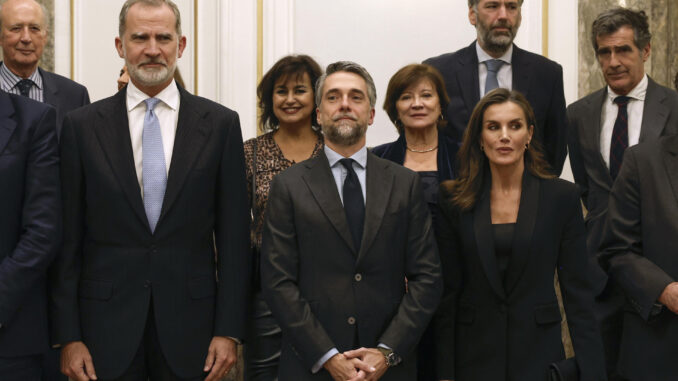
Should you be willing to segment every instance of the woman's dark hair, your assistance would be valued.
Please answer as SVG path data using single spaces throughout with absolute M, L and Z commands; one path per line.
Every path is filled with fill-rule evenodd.
M 277 129 L 279 125 L 279 121 L 273 111 L 273 93 L 275 85 L 280 79 L 286 80 L 290 76 L 295 76 L 298 81 L 302 79 L 304 74 L 308 74 L 311 86 L 310 91 L 314 90 L 315 83 L 322 73 L 321 69 L 317 62 L 307 55 L 290 55 L 282 58 L 276 62 L 273 66 L 263 77 L 257 88 L 258 106 L 260 111 L 259 130 L 262 133 L 268 132 Z M 311 122 L 313 126 L 318 127 L 316 115 L 316 107 L 313 107 L 311 118 Z
M 464 133 L 462 146 L 458 152 L 459 176 L 454 180 L 445 182 L 444 185 L 451 196 L 452 202 L 463 210 L 467 210 L 473 208 L 483 188 L 483 181 L 489 173 L 489 161 L 480 146 L 485 112 L 490 106 L 510 102 L 520 106 L 525 116 L 528 128 L 532 127 L 533 131 L 537 128 L 535 116 L 532 108 L 526 98 L 517 91 L 512 91 L 502 88 L 497 88 L 484 96 L 474 108 L 467 127 Z M 524 155 L 525 168 L 536 177 L 545 178 L 555 177 L 548 170 L 548 165 L 544 158 L 538 140 L 533 138 Z
M 442 117 L 450 102 L 449 97 L 445 89 L 444 81 L 438 70 L 431 66 L 426 64 L 410 64 L 397 71 L 391 78 L 388 85 L 383 107 L 386 112 L 400 134 L 403 134 L 403 127 L 398 115 L 396 104 L 403 92 L 409 87 L 416 84 L 423 79 L 430 81 L 437 93 L 439 100 Z M 439 128 L 443 127 L 447 122 L 443 119 L 437 122 Z

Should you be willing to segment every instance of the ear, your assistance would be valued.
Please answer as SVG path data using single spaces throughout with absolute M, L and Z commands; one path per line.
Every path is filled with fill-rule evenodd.
M 318 124 L 318 125 L 322 126 L 321 121 L 321 114 L 318 106 L 316 109 L 316 120 Z
M 468 15 L 469 21 L 471 24 L 471 25 L 476 26 L 477 19 L 477 15 L 473 8 L 474 7 L 469 7 L 469 11 Z
M 649 59 L 651 52 L 651 44 L 649 41 L 648 43 L 642 51 L 642 55 L 643 62 L 646 62 L 648 58 Z
M 182 55 L 187 43 L 187 40 L 185 36 L 181 36 L 179 39 L 178 50 L 177 57 L 180 58 L 181 58 Z
M 534 126 L 532 125 L 531 124 L 528 128 L 528 138 L 527 143 L 529 144 L 531 141 L 533 136 L 534 130 Z
M 124 58 L 123 42 L 122 41 L 119 37 L 116 37 L 115 40 L 115 46 L 118 53 L 121 58 Z
M 370 117 L 368 123 L 368 125 L 372 125 L 374 120 L 375 112 L 375 108 L 371 108 L 370 113 Z

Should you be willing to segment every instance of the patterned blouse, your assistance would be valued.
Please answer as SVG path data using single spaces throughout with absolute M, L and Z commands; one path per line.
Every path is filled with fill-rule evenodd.
M 256 184 L 255 194 L 257 211 L 258 216 L 254 216 L 253 228 L 251 231 L 251 239 L 258 249 L 261 247 L 264 216 L 267 201 L 271 183 L 274 176 L 296 163 L 285 158 L 285 157 L 273 138 L 274 130 L 258 137 L 247 140 L 244 144 L 244 149 L 246 165 L 246 171 L 249 197 L 251 198 L 252 192 L 253 154 L 255 138 L 257 151 L 256 160 L 256 174 L 255 178 Z M 323 149 L 323 136 L 318 132 L 318 138 L 312 153 L 311 158 L 317 156 Z M 252 206 L 252 200 L 250 200 L 250 206 Z

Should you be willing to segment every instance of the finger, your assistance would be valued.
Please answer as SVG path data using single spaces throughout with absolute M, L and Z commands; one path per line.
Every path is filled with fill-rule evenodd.
M 221 356 L 217 355 L 216 354 L 214 363 L 211 369 L 211 371 L 205 381 L 218 380 L 222 377 L 220 376 L 225 373 L 225 358 Z
M 376 368 L 372 366 L 366 362 L 356 358 L 351 360 L 354 367 L 360 371 L 361 370 L 367 373 L 371 373 L 376 371 Z
M 365 372 L 361 370 L 358 372 L 357 372 L 356 376 L 350 379 L 349 381 L 358 381 L 365 380 L 367 376 Z
M 205 365 L 203 371 L 207 372 L 211 370 L 215 360 L 215 352 L 214 348 L 210 345 L 206 359 Z
M 353 350 L 350 350 L 343 353 L 345 357 L 349 358 L 353 358 L 360 357 L 366 352 L 366 348 L 362 347 L 361 348 Z
M 71 374 L 68 376 L 78 381 L 88 381 L 90 380 L 86 373 L 84 368 L 80 366 L 75 367 L 77 368 L 71 368 Z
M 97 375 L 96 377 L 94 366 L 91 358 L 88 357 L 84 359 L 86 375 L 87 375 L 89 379 L 93 380 L 97 380 Z

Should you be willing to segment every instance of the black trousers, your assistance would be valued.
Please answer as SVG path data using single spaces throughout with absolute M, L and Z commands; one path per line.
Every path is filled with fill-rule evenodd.
M 281 350 L 281 330 L 262 296 L 261 292 L 258 292 L 253 295 L 252 317 L 248 331 L 248 336 L 244 348 L 245 372 L 245 380 L 250 381 L 278 381 L 278 366 Z
M 5 381 L 40 381 L 42 372 L 43 355 L 31 355 L 33 356 L 10 357 L 0 357 L 0 380 Z
M 162 352 L 158 338 L 152 304 L 151 302 L 143 338 L 135 355 L 130 365 L 123 375 L 117 378 L 106 380 L 99 378 L 102 381 L 202 381 L 206 377 L 208 373 L 204 373 L 198 377 L 192 378 L 181 378 L 176 376 L 169 366 Z
M 596 297 L 594 308 L 594 312 L 598 321 L 605 354 L 606 369 L 609 381 L 619 381 L 623 380 L 617 372 L 617 367 L 623 327 L 623 306 L 625 303 L 625 296 L 619 287 L 614 282 L 609 281 L 607 286 L 601 295 Z

